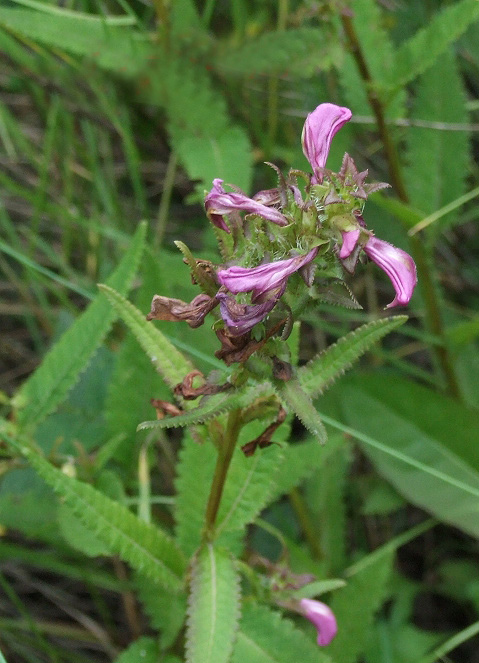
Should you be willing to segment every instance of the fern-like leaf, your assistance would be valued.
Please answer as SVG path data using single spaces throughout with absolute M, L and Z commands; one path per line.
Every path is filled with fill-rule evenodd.
M 105 285 L 99 285 L 100 289 L 104 292 L 120 317 L 130 329 L 168 385 L 172 387 L 183 381 L 185 375 L 194 370 L 194 366 L 173 345 L 152 323 L 147 321 L 144 315 L 130 302 L 112 288 Z
M 107 544 L 111 552 L 117 554 L 134 568 L 141 572 L 160 584 L 174 591 L 178 591 L 182 585 L 182 577 L 185 570 L 184 558 L 174 541 L 167 533 L 137 518 L 130 510 L 109 498 L 89 485 L 72 478 L 53 466 L 40 454 L 31 447 L 8 438 L 8 442 L 24 455 L 42 478 L 48 484 L 61 496 L 65 503 L 85 526 L 94 533 L 97 538 Z
M 240 596 L 239 579 L 232 560 L 229 554 L 217 549 L 211 544 L 207 544 L 198 553 L 193 564 L 191 586 L 188 609 L 188 623 L 186 647 L 186 663 L 227 663 L 231 655 L 240 614 Z
M 401 315 L 378 320 L 365 324 L 340 339 L 337 343 L 330 346 L 322 353 L 298 370 L 298 380 L 305 393 L 312 398 L 320 394 L 338 377 L 343 373 L 378 341 L 387 334 L 407 321 L 407 316 Z
M 18 422 L 24 427 L 35 427 L 60 404 L 77 381 L 80 374 L 87 366 L 93 354 L 103 340 L 116 316 L 104 296 L 100 294 L 66 332 L 45 357 L 37 370 L 23 385 L 14 400 L 22 407 L 17 416 Z M 146 224 L 141 224 L 132 240 L 131 246 L 108 281 L 108 285 L 124 293 L 128 291 L 137 269 L 144 246 Z
M 303 389 L 300 383 L 297 379 L 293 379 L 286 382 L 278 389 L 278 393 L 287 406 L 293 411 L 303 424 L 309 431 L 322 445 L 326 443 L 327 439 L 327 433 L 325 428 L 317 411 L 308 395 Z
M 326 39 L 323 31 L 316 28 L 304 27 L 280 32 L 269 32 L 249 41 L 239 48 L 228 52 L 222 52 L 217 59 L 216 65 L 223 74 L 230 75 L 274 75 L 291 74 L 308 77 L 320 67 L 326 69 L 331 65 L 335 52 L 336 45 L 332 39 Z
M 475 0 L 462 0 L 446 7 L 434 16 L 427 26 L 421 29 L 412 37 L 400 46 L 396 54 L 393 65 L 385 72 L 386 76 L 380 81 L 381 85 L 395 91 L 402 89 L 410 82 L 427 70 L 446 49 L 465 32 L 472 22 L 479 20 L 479 3 Z
M 331 659 L 325 654 L 318 650 L 314 637 L 309 638 L 288 619 L 283 619 L 279 613 L 252 601 L 244 601 L 243 613 L 232 658 L 232 663 L 289 663 L 297 661 L 303 663 L 330 663 Z M 341 655 L 335 660 L 342 661 Z

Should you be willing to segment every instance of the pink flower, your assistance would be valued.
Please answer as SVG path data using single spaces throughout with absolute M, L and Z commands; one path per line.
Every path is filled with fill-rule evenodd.
M 217 272 L 218 281 L 234 294 L 242 292 L 252 292 L 252 299 L 256 300 L 266 293 L 278 288 L 282 288 L 285 284 L 289 276 L 313 260 L 317 253 L 318 249 L 314 248 L 309 253 L 283 260 L 263 264 L 253 268 L 249 268 L 234 266 Z
M 316 256 L 318 249 L 314 248 L 305 255 L 295 256 L 288 259 L 263 264 L 253 268 L 234 266 L 217 272 L 218 281 L 232 293 L 252 292 L 253 305 L 239 305 L 234 299 L 218 293 L 217 297 L 220 301 L 221 316 L 232 335 L 239 335 L 245 333 L 268 315 L 284 292 L 289 276 L 311 262 Z
M 326 604 L 312 599 L 300 599 L 300 608 L 303 615 L 314 624 L 318 632 L 318 636 L 317 641 L 319 646 L 327 646 L 335 638 L 337 631 L 337 623 L 333 612 Z
M 389 277 L 394 287 L 396 294 L 396 298 L 385 308 L 389 308 L 400 305 L 403 306 L 408 304 L 410 300 L 417 282 L 416 267 L 412 257 L 404 251 L 388 243 L 373 236 L 369 239 L 364 247 L 365 252 L 371 260 L 377 264 Z
M 307 116 L 302 133 L 302 141 L 303 151 L 313 169 L 312 184 L 322 183 L 322 170 L 326 163 L 333 137 L 342 126 L 351 119 L 352 115 L 351 111 L 347 108 L 328 103 L 323 103 Z
M 274 207 L 270 207 L 249 197 L 242 193 L 234 192 L 225 192 L 223 186 L 223 180 L 216 178 L 213 182 L 213 186 L 211 190 L 207 195 L 205 199 L 205 207 L 208 217 L 214 225 L 229 233 L 230 231 L 223 218 L 223 215 L 228 214 L 236 210 L 258 215 L 281 226 L 287 225 L 288 221 L 285 216 Z

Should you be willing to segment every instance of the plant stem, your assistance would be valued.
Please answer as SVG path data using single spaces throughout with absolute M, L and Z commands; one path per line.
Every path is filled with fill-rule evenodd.
M 205 524 L 203 538 L 204 542 L 214 538 L 214 528 L 228 470 L 231 462 L 238 437 L 241 427 L 241 409 L 235 409 L 229 413 L 224 436 L 221 445 L 218 450 L 218 454 L 213 478 L 207 505 L 205 517 Z
M 174 183 L 176 173 L 177 161 L 176 153 L 172 150 L 168 161 L 163 184 L 163 190 L 159 207 L 155 232 L 154 243 L 154 248 L 159 249 L 162 243 L 165 231 Z
M 460 400 L 461 395 L 454 368 L 446 342 L 446 337 L 440 309 L 438 293 L 429 267 L 424 243 L 415 235 L 411 240 L 411 247 L 418 273 L 418 278 L 423 295 L 426 312 L 426 324 L 429 331 L 443 340 L 443 344 L 435 345 L 433 349 L 437 362 L 446 381 L 449 393 Z M 405 203 L 409 203 L 409 199 L 402 176 L 397 151 L 386 121 L 383 106 L 379 97 L 352 21 L 350 16 L 342 15 L 341 20 L 349 45 L 352 54 L 355 59 L 360 75 L 364 82 L 369 103 L 374 114 L 381 140 L 383 144 L 387 160 L 390 180 L 400 200 Z
M 311 554 L 314 559 L 319 560 L 323 558 L 323 554 L 317 534 L 317 529 L 313 523 L 309 512 L 302 496 L 297 488 L 293 488 L 289 494 L 289 498 L 301 526 L 304 535 L 310 550 Z

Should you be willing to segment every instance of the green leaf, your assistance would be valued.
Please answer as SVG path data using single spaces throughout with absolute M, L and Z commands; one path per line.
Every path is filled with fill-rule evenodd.
M 195 368 L 152 323 L 146 320 L 145 316 L 132 304 L 112 288 L 105 285 L 99 285 L 100 289 L 106 295 L 118 314 L 132 332 L 168 385 L 172 387 L 183 381 L 184 377 Z
M 279 395 L 297 416 L 310 433 L 316 437 L 320 444 L 325 444 L 327 440 L 327 433 L 319 415 L 310 398 L 302 388 L 298 379 L 292 379 L 284 383 L 278 390 Z
M 250 142 L 247 134 L 242 128 L 235 126 L 218 132 L 214 135 L 180 135 L 176 132 L 172 135 L 174 147 L 181 161 L 188 173 L 190 179 L 200 181 L 197 187 L 199 196 L 203 196 L 204 190 L 210 190 L 214 178 L 219 178 L 228 183 L 232 183 L 247 191 L 251 188 L 252 170 L 252 154 Z
M 93 532 L 98 539 L 106 543 L 112 553 L 116 553 L 133 567 L 169 589 L 176 591 L 180 589 L 185 568 L 184 558 L 171 537 L 160 529 L 152 526 L 139 519 L 125 507 L 110 499 L 91 486 L 71 478 L 53 466 L 38 453 L 29 447 L 5 436 L 7 442 L 25 456 L 43 479 L 61 496 L 65 503 L 86 527 Z
M 158 97 L 165 108 L 168 118 L 168 130 L 173 148 L 177 153 L 192 179 L 199 179 L 198 193 L 201 198 L 205 189 L 210 190 L 213 178 L 221 178 L 238 186 L 245 191 L 250 190 L 252 179 L 252 149 L 247 135 L 244 130 L 232 124 L 228 115 L 225 99 L 213 85 L 204 62 L 194 65 L 190 56 L 181 58 L 178 54 L 177 59 L 169 64 L 167 71 L 155 83 L 158 87 Z
M 212 544 L 208 544 L 200 550 L 193 563 L 190 595 L 188 605 L 188 623 L 186 645 L 186 663 L 228 663 L 231 654 L 240 614 L 240 595 L 239 578 L 230 555 L 215 548 Z
M 247 458 L 241 450 L 241 446 L 260 435 L 266 427 L 266 423 L 257 421 L 243 428 L 233 458 L 225 485 L 216 525 L 216 533 L 219 538 L 225 533 L 243 530 L 250 523 L 256 518 L 269 501 L 274 487 L 276 473 L 282 458 L 282 448 L 276 444 L 264 449 L 257 449 L 253 456 Z M 290 427 L 283 424 L 273 436 L 273 440 L 279 442 L 287 436 Z
M 159 420 L 146 421 L 139 424 L 136 431 L 152 429 L 163 429 L 188 426 L 203 423 L 224 413 L 236 407 L 241 399 L 241 394 L 227 393 L 221 393 L 207 398 L 205 404 L 199 405 L 187 413 L 169 417 Z
M 427 70 L 436 60 L 459 36 L 465 32 L 471 23 L 479 19 L 479 3 L 475 0 L 462 0 L 446 7 L 436 14 L 425 27 L 421 29 L 411 38 L 400 46 L 396 54 L 392 66 L 384 71 L 385 77 L 380 81 L 382 85 L 396 91 L 404 88 L 405 85 Z
M 408 167 L 405 171 L 406 182 L 412 205 L 416 205 L 429 214 L 443 207 L 458 198 L 464 193 L 469 161 L 469 132 L 409 127 L 407 134 L 407 155 Z M 467 99 L 453 53 L 446 50 L 419 80 L 412 116 L 425 121 L 466 124 L 469 118 L 465 106 Z M 434 223 L 431 227 L 435 232 L 443 231 L 458 216 L 450 213 Z
M 186 595 L 182 593 L 172 594 L 164 591 L 162 587 L 143 574 L 137 573 L 134 575 L 135 586 L 144 611 L 149 618 L 151 627 L 160 632 L 160 646 L 162 650 L 168 649 L 175 641 L 186 619 Z
M 347 369 L 376 343 L 387 334 L 407 321 L 407 316 L 401 315 L 374 321 L 361 326 L 340 339 L 337 343 L 330 346 L 322 353 L 298 370 L 298 380 L 305 393 L 310 397 L 314 397 L 322 393 L 338 377 L 344 373 Z
M 386 597 L 386 588 L 392 565 L 393 553 L 386 550 L 383 555 L 375 559 L 372 563 L 365 566 L 348 581 L 346 587 L 334 592 L 331 603 L 331 607 L 336 617 L 338 625 L 338 632 L 336 637 L 328 647 L 328 651 L 334 660 L 341 661 L 341 663 L 355 663 L 364 651 L 368 640 L 375 612 L 379 609 Z
M 215 64 L 221 73 L 227 76 L 232 74 L 239 75 L 280 75 L 284 74 L 308 77 L 315 73 L 319 67 L 324 69 L 330 66 L 334 45 L 333 40 L 327 39 L 326 31 L 317 28 L 303 27 L 284 31 L 268 32 L 250 40 L 237 49 L 231 49 L 220 53 Z
M 262 433 L 268 423 L 254 421 L 242 429 L 237 447 L 234 452 L 225 485 L 217 520 L 216 534 L 218 538 L 218 543 L 235 552 L 239 550 L 239 540 L 246 525 L 253 521 L 270 500 L 274 487 L 275 475 L 282 458 L 282 449 L 276 445 L 263 449 L 257 449 L 253 457 L 246 457 L 239 447 L 253 439 Z M 199 427 L 194 434 L 194 440 L 190 436 L 185 438 L 177 467 L 177 478 L 176 483 L 177 497 L 175 505 L 176 533 L 179 544 L 186 555 L 191 556 L 200 544 L 207 502 L 216 461 L 217 452 L 203 427 Z M 273 439 L 280 440 L 289 433 L 287 425 L 283 430 L 279 429 L 275 434 Z M 196 481 L 190 480 L 193 475 Z
M 38 369 L 21 387 L 15 398 L 16 403 L 25 407 L 18 411 L 17 419 L 21 426 L 34 428 L 60 404 L 77 381 L 81 372 L 86 368 L 93 354 L 103 340 L 116 316 L 111 310 L 104 295 L 99 295 L 46 355 Z M 141 223 L 132 240 L 130 247 L 120 263 L 108 281 L 108 285 L 124 293 L 128 291 L 138 266 L 144 245 L 146 225 Z
M 433 423 L 427 423 L 428 402 L 414 399 L 417 390 L 411 388 L 411 393 L 404 395 L 408 409 L 415 408 L 415 415 L 410 418 L 400 402 L 388 402 L 387 389 L 391 382 L 384 381 L 380 395 L 369 392 L 367 382 L 361 381 L 360 387 L 353 384 L 342 384 L 339 396 L 345 421 L 350 425 L 345 431 L 354 436 L 378 470 L 408 500 L 444 521 L 453 525 L 474 536 L 479 536 L 479 474 L 459 456 L 441 443 L 441 434 L 437 432 L 441 419 Z M 475 421 L 471 430 L 460 442 L 463 456 L 467 442 L 478 428 L 477 416 L 471 416 L 471 421 Z M 456 422 L 453 418 L 446 427 L 446 431 L 454 427 Z M 476 453 L 477 447 L 470 452 Z M 416 407 L 421 402 L 421 408 Z
M 310 638 L 293 625 L 291 621 L 282 618 L 279 613 L 252 601 L 244 601 L 243 613 L 235 647 L 233 652 L 232 663 L 291 663 L 297 661 L 303 663 L 329 663 L 331 659 L 324 653 L 319 650 L 312 632 Z M 337 660 L 342 662 L 341 656 Z
M 383 80 L 393 63 L 394 59 L 394 50 L 388 32 L 385 28 L 385 19 L 384 14 L 376 0 L 355 0 L 353 23 L 373 84 Z M 358 71 L 357 63 L 353 55 L 348 53 L 340 70 L 341 81 L 348 104 L 359 115 L 370 115 L 371 111 L 366 91 L 366 87 Z M 386 105 L 386 117 L 403 117 L 404 113 L 405 95 L 404 91 L 387 105 L 387 99 L 383 100 Z
M 143 636 L 134 642 L 115 659 L 114 663 L 140 663 L 158 663 L 160 653 L 156 639 L 151 637 Z
M 284 494 L 288 493 L 315 472 L 320 470 L 324 462 L 326 462 L 342 440 L 339 436 L 330 436 L 327 446 L 319 446 L 316 439 L 309 439 L 305 442 L 290 444 L 284 447 L 283 452 L 283 456 L 278 471 L 275 475 L 273 492 L 270 496 L 270 502 L 274 501 Z
M 129 26 L 111 25 L 111 19 L 74 12 L 57 11 L 48 15 L 39 11 L 6 7 L 0 7 L 0 26 L 33 40 L 54 48 L 59 48 L 76 55 L 85 56 L 93 60 L 101 67 L 131 76 L 139 73 L 149 62 L 153 49 L 149 40 L 136 29 Z
M 318 523 L 318 539 L 325 562 L 325 572 L 329 574 L 337 574 L 342 573 L 346 562 L 347 528 L 347 505 L 346 492 L 349 481 L 349 472 L 352 459 L 351 445 L 344 440 L 334 435 L 330 438 L 335 441 L 333 450 L 329 452 L 321 465 L 305 485 L 304 494 L 314 523 Z M 329 449 L 331 439 L 327 445 Z

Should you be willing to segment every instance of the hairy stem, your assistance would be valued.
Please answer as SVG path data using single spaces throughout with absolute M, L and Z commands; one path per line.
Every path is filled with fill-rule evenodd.
M 423 295 L 426 311 L 426 324 L 429 331 L 443 340 L 443 344 L 435 345 L 433 349 L 437 362 L 446 381 L 448 390 L 455 398 L 461 398 L 460 390 L 454 368 L 446 342 L 446 337 L 441 312 L 438 294 L 428 262 L 425 245 L 418 237 L 414 236 L 411 240 L 411 247 L 418 273 L 418 278 Z M 374 115 L 387 160 L 390 180 L 400 200 L 405 203 L 409 203 L 409 199 L 402 176 L 397 150 L 386 122 L 383 105 L 378 95 L 367 63 L 351 17 L 343 14 L 341 20 L 349 45 L 350 50 L 356 62 L 360 75 L 364 82 L 369 103 Z
M 213 478 L 207 505 L 205 517 L 205 523 L 203 540 L 212 540 L 214 537 L 214 532 L 215 524 L 228 471 L 233 455 L 241 427 L 241 409 L 235 409 L 229 413 L 226 427 L 224 437 L 218 450 L 218 454 Z

